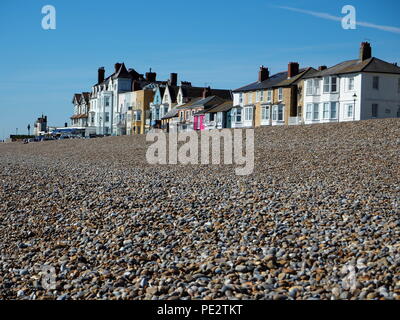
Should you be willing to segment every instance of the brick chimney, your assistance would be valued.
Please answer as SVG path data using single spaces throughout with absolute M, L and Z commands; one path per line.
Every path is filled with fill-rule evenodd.
M 150 67 L 150 71 L 146 73 L 146 81 L 153 82 L 157 81 L 156 80 L 156 75 L 157 75 L 154 71 L 153 73 Z
M 258 75 L 258 82 L 261 82 L 267 80 L 269 77 L 269 72 L 268 68 L 263 67 L 265 66 L 260 66 L 260 69 Z
M 288 78 L 291 78 L 299 74 L 299 64 L 296 62 L 290 62 L 288 65 Z
M 208 87 L 204 88 L 203 93 L 203 99 L 207 98 L 207 97 L 211 96 L 211 89 L 209 85 Z
M 102 83 L 104 81 L 105 77 L 105 69 L 104 67 L 100 67 L 98 70 L 98 84 Z
M 327 68 L 327 66 L 323 65 L 324 66 L 319 66 L 318 69 L 320 71 L 326 70 Z
M 173 86 L 177 86 L 177 84 L 178 74 L 176 73 L 172 73 L 170 74 L 169 85 Z
M 362 42 L 361 44 L 360 51 L 360 55 L 359 59 L 362 61 L 364 61 L 372 57 L 372 50 L 371 46 L 369 42 Z
M 117 73 L 122 65 L 121 63 L 115 63 L 114 68 L 115 66 L 115 73 Z

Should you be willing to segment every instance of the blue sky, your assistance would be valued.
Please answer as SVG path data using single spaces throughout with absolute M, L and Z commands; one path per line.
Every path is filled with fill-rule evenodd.
M 52 0 L 41 1 L 11 0 L 1 0 L 0 5 L 0 37 L 1 41 L 0 58 L 0 140 L 12 133 L 26 133 L 28 122 L 32 127 L 35 120 L 42 112 L 48 116 L 50 125 L 63 125 L 72 114 L 72 97 L 75 92 L 89 91 L 97 78 L 97 67 L 104 66 L 108 75 L 115 62 L 122 62 L 144 74 L 150 67 L 157 72 L 158 79 L 166 79 L 170 72 L 177 72 L 180 80 L 190 81 L 197 86 L 210 85 L 215 88 L 234 89 L 257 79 L 258 67 L 263 64 L 273 73 L 285 70 L 289 61 L 297 61 L 303 66 L 333 65 L 343 60 L 357 58 L 360 42 L 367 40 L 372 43 L 374 56 L 390 62 L 400 62 L 400 32 L 389 32 L 385 28 L 365 27 L 363 23 L 354 30 L 343 30 L 339 21 L 319 17 L 324 13 L 339 17 L 345 16 L 341 13 L 343 5 L 353 5 L 356 9 L 358 21 L 400 28 L 400 2 L 396 0 L 366 0 L 327 1 L 301 0 L 275 1 L 271 0 L 221 1 L 155 0 L 151 1 L 125 0 L 104 1 Z M 42 7 L 49 4 L 57 9 L 57 30 L 46 30 L 41 29 Z

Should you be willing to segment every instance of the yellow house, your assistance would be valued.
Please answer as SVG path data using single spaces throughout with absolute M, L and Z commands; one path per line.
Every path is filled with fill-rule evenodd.
M 291 62 L 288 66 L 288 71 L 281 72 L 270 76 L 268 68 L 261 66 L 258 77 L 258 81 L 234 90 L 234 106 L 231 112 L 232 128 L 247 127 L 255 127 L 271 125 L 282 125 L 295 124 L 300 121 L 303 108 L 302 105 L 303 77 L 317 71 L 312 68 L 299 69 L 299 64 Z

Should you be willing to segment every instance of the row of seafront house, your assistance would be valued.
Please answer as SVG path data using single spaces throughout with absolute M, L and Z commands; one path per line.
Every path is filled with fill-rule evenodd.
M 260 67 L 257 81 L 232 91 L 192 86 L 190 82 L 183 81 L 178 85 L 177 73 L 172 73 L 167 81 L 158 81 L 155 73 L 151 71 L 142 75 L 120 63 L 115 64 L 115 72 L 106 78 L 104 68 L 98 69 L 98 82 L 92 87 L 92 91 L 74 95 L 74 114 L 71 118 L 73 128 L 80 129 L 87 135 L 123 135 L 142 134 L 154 129 L 162 129 L 168 132 L 178 131 L 232 128 L 245 128 L 265 126 L 306 124 L 365 120 L 375 118 L 387 118 L 400 117 L 400 69 L 396 63 L 389 63 L 372 56 L 372 49 L 369 43 L 362 42 L 358 59 L 345 61 L 329 68 L 322 66 L 317 69 L 311 67 L 301 68 L 298 63 L 292 62 L 288 64 L 287 70 L 271 75 L 266 67 Z

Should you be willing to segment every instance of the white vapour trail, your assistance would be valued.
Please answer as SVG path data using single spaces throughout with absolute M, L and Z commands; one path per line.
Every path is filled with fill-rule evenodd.
M 343 17 L 335 16 L 327 13 L 308 10 L 291 7 L 283 6 L 277 6 L 277 8 L 301 13 L 324 19 L 336 21 L 341 21 Z M 375 24 L 367 22 L 358 21 L 355 23 L 359 26 L 376 29 L 388 32 L 396 33 L 400 34 L 400 28 L 398 27 L 388 26 Z

